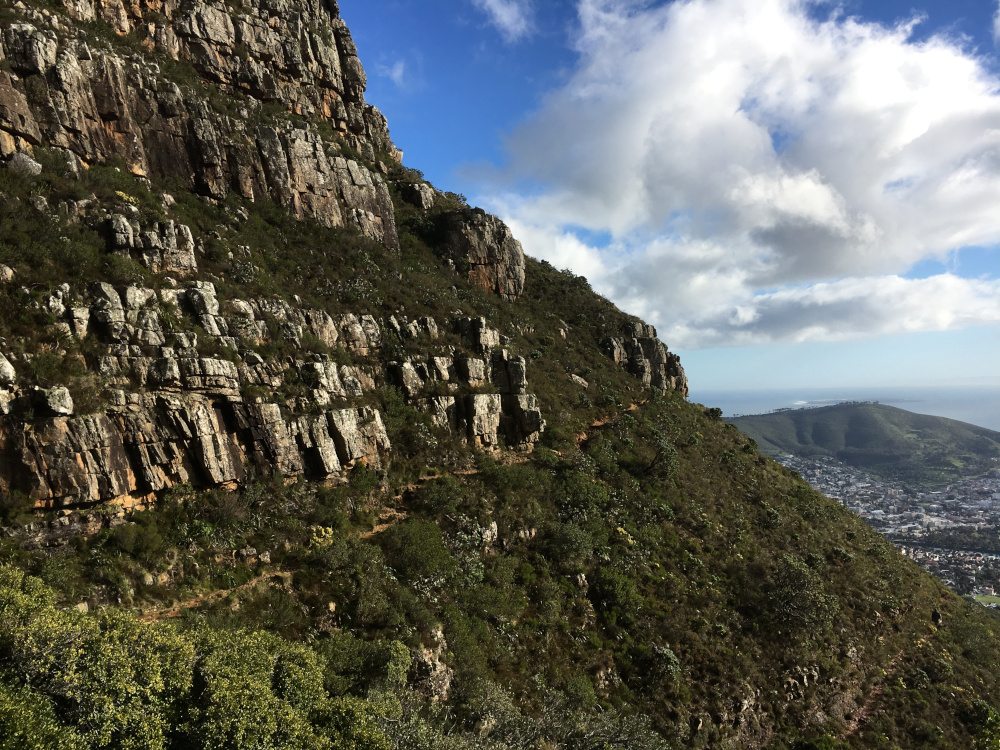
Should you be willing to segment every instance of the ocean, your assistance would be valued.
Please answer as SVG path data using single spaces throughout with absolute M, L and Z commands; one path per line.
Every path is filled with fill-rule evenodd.
M 765 413 L 784 408 L 800 408 L 824 406 L 847 401 L 874 401 L 917 413 L 951 418 L 1000 432 L 1000 386 L 951 386 L 929 387 L 825 388 L 786 389 L 742 391 L 734 390 L 692 390 L 690 400 L 711 407 L 721 408 L 725 417 Z

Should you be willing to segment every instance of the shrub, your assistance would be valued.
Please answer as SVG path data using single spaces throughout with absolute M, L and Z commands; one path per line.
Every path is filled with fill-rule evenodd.
M 454 515 L 457 511 L 464 494 L 462 485 L 454 477 L 446 476 L 429 482 L 418 490 L 415 501 L 415 505 L 433 515 L 439 516 Z
M 352 492 L 362 496 L 369 496 L 380 484 L 380 479 L 377 473 L 368 468 L 365 464 L 359 462 L 352 470 L 349 479 L 349 484 Z
M 610 625 L 619 622 L 627 624 L 634 621 L 634 617 L 643 602 L 634 582 L 619 570 L 609 567 L 600 567 L 595 572 L 589 590 L 589 596 L 596 609 L 601 612 Z
M 31 511 L 34 505 L 34 501 L 27 495 L 19 491 L 13 491 L 0 493 L 0 522 L 5 526 L 27 520 L 30 516 Z
M 962 711 L 961 717 L 968 727 L 976 740 L 975 746 L 977 750 L 995 750 L 1000 749 L 1000 713 L 991 705 L 982 699 L 976 699 Z
M 413 581 L 419 578 L 431 578 L 440 576 L 451 571 L 453 564 L 451 556 L 444 544 L 444 540 L 441 530 L 436 524 L 422 520 L 410 520 L 379 535 L 379 542 L 385 554 L 387 563 L 404 580 Z
M 55 610 L 51 592 L 39 582 L 9 568 L 0 568 L 0 617 L 5 625 L 0 637 L 0 654 L 15 674 L 61 706 L 62 716 L 75 725 L 87 742 L 96 747 L 161 747 L 177 701 L 190 689 L 194 648 L 169 627 L 142 624 L 125 612 L 107 612 L 98 619 Z
M 591 535 L 577 524 L 571 522 L 567 523 L 556 523 L 551 526 L 547 535 L 546 548 L 549 554 L 554 560 L 564 562 L 582 562 L 588 560 L 593 552 L 593 541 Z
M 0 683 L 0 750 L 84 750 L 86 745 L 78 734 L 58 721 L 50 701 L 43 696 L 23 688 Z
M 654 677 L 662 681 L 673 682 L 680 676 L 680 663 L 677 657 L 671 649 L 659 645 L 655 645 L 652 650 L 652 673 Z
M 130 556 L 149 565 L 153 564 L 165 547 L 165 541 L 155 526 L 132 523 L 128 523 L 111 530 L 108 539 L 108 546 L 112 549 Z
M 838 609 L 838 601 L 836 596 L 825 593 L 822 582 L 818 574 L 805 563 L 792 555 L 786 554 L 781 557 L 768 589 L 767 600 L 771 616 L 777 626 L 796 631 L 808 630 L 812 631 L 824 628 L 830 624 Z
M 318 691 L 322 679 L 318 664 L 301 661 L 292 670 L 287 663 L 279 681 L 276 667 L 281 656 L 293 647 L 286 646 L 277 638 L 268 634 L 233 631 L 215 631 L 206 629 L 197 634 L 199 658 L 195 668 L 195 686 L 183 725 L 185 733 L 191 745 L 216 750 L 250 747 L 295 747 L 289 742 L 277 744 L 272 741 L 281 736 L 302 741 L 310 734 L 303 715 L 273 691 L 272 686 L 289 691 L 289 696 L 300 705 L 312 706 L 324 698 Z
M 593 684 L 590 678 L 586 674 L 574 673 L 566 681 L 565 692 L 571 703 L 582 708 L 590 708 L 596 703 L 597 699 Z
M 348 632 L 334 631 L 329 638 L 318 643 L 316 649 L 327 659 L 328 665 L 324 679 L 326 689 L 334 696 L 349 694 L 363 696 L 372 690 L 399 690 L 404 686 L 411 663 L 410 651 L 398 640 L 363 640 Z

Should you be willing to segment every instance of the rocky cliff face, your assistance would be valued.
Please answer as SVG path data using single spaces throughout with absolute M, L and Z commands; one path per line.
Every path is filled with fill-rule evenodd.
M 646 385 L 661 391 L 672 390 L 682 392 L 686 398 L 689 392 L 688 382 L 678 356 L 669 352 L 666 347 L 657 337 L 655 327 L 639 322 L 634 322 L 623 326 L 620 337 L 613 337 L 604 342 L 605 353 Z
M 103 282 L 86 291 L 60 287 L 45 303 L 58 314 L 56 324 L 77 337 L 91 339 L 98 354 L 90 364 L 110 387 L 110 399 L 103 413 L 74 417 L 74 403 L 65 388 L 33 390 L 17 386 L 18 362 L 2 357 L 5 388 L 0 393 L 6 459 L 0 472 L 3 489 L 26 491 L 43 506 L 78 505 L 112 500 L 129 505 L 182 482 L 205 488 L 241 482 L 249 469 L 335 481 L 359 461 L 377 469 L 388 456 L 390 445 L 379 411 L 364 404 L 378 387 L 397 385 L 410 402 L 432 415 L 435 423 L 484 448 L 531 446 L 546 426 L 534 397 L 526 393 L 525 361 L 497 348 L 502 338 L 482 320 L 457 319 L 450 324 L 458 331 L 477 330 L 477 336 L 444 356 L 411 357 L 383 368 L 377 364 L 339 365 L 327 354 L 310 352 L 303 339 L 364 359 L 393 339 L 419 339 L 431 346 L 440 334 L 434 319 L 377 321 L 373 316 L 348 314 L 334 318 L 325 312 L 274 299 L 221 299 L 211 282 L 193 281 L 158 291 L 129 286 L 121 292 Z M 249 347 L 269 343 L 275 336 L 293 345 L 301 356 L 267 362 Z M 495 386 L 499 393 L 461 393 Z M 219 353 L 211 357 L 202 353 L 209 342 Z
M 133 174 L 176 178 L 203 194 L 220 200 L 233 191 L 250 200 L 268 198 L 327 226 L 353 225 L 392 248 L 398 244 L 390 196 L 383 177 L 351 156 L 353 151 L 370 161 L 402 158 L 391 142 L 385 118 L 363 99 L 366 79 L 354 44 L 334 2 L 265 2 L 236 4 L 145 0 L 124 5 L 120 0 L 64 0 L 70 19 L 89 23 L 88 32 L 103 28 L 118 38 L 94 44 L 94 36 L 57 13 L 29 11 L 13 15 L 3 32 L 0 58 L 9 70 L 0 71 L 0 154 L 5 157 L 40 143 L 60 148 L 84 165 L 119 158 Z M 145 54 L 124 55 L 130 45 Z
M 35 367 L 35 353 L 0 350 L 0 492 L 24 491 L 41 507 L 79 507 L 110 501 L 125 505 L 146 502 L 172 486 L 229 487 L 256 471 L 335 482 L 359 462 L 379 469 L 393 454 L 376 396 L 380 388 L 395 387 L 434 424 L 483 449 L 531 449 L 546 428 L 538 399 L 528 391 L 528 367 L 490 320 L 454 313 L 445 321 L 362 308 L 335 316 L 295 298 L 251 297 L 221 292 L 199 266 L 208 237 L 173 216 L 169 194 L 152 215 L 119 191 L 119 201 L 104 205 L 94 197 L 32 204 L 62 226 L 83 225 L 101 233 L 107 255 L 130 259 L 157 276 L 154 285 L 97 282 L 77 288 L 56 279 L 41 298 L 24 288 L 24 304 L 44 314 L 56 340 L 74 341 L 105 403 L 81 409 L 68 388 L 28 386 L 22 374 Z M 401 154 L 391 141 L 385 118 L 364 100 L 365 74 L 334 0 L 245 0 L 233 3 L 174 0 L 63 0 L 55 10 L 0 8 L 0 154 L 11 173 L 39 175 L 38 148 L 60 155 L 74 173 L 109 161 L 143 181 L 176 184 L 216 206 L 233 196 L 244 202 L 270 201 L 325 227 L 351 227 L 392 250 L 399 250 L 393 193 L 438 227 L 442 252 L 470 283 L 506 302 L 515 302 L 525 290 L 525 258 L 520 244 L 500 220 L 478 209 L 440 208 L 441 195 L 424 182 L 392 182 Z M 607 344 L 607 354 L 653 389 L 687 391 L 683 370 L 648 327 L 639 324 Z M 295 353 L 268 359 L 258 353 L 268 347 Z M 13 270 L 3 266 L 0 283 L 18 283 Z
M 303 700 L 302 723 L 368 723 L 359 707 L 377 693 L 369 724 L 382 727 L 385 707 L 404 694 L 408 713 L 379 746 L 563 746 L 585 736 L 615 747 L 662 747 L 664 742 L 702 747 L 828 746 L 872 720 L 908 721 L 918 741 L 898 747 L 972 746 L 962 711 L 996 671 L 991 622 L 972 627 L 968 609 L 906 563 L 855 518 L 758 454 L 752 442 L 692 403 L 681 363 L 648 327 L 594 294 L 586 280 L 529 258 L 503 222 L 431 186 L 401 163 L 383 117 L 364 101 L 365 73 L 333 0 L 25 0 L 0 4 L 0 528 L 3 556 L 59 585 L 61 606 L 146 608 L 151 620 L 192 612 L 208 629 L 267 628 L 298 639 L 344 636 L 315 657 L 314 699 Z M 194 717 L 208 698 L 201 666 L 223 655 L 155 636 L 150 664 L 187 663 L 186 687 L 162 701 L 114 668 L 98 675 L 83 663 L 109 664 L 88 631 L 120 644 L 140 641 L 124 614 L 86 620 L 34 605 L 45 589 L 0 566 L 3 624 L 28 615 L 63 642 L 64 672 L 29 637 L 23 649 L 0 627 L 0 702 L 53 712 L 69 726 L 85 725 L 92 706 L 136 709 L 114 732 L 180 721 L 193 732 L 169 741 L 198 744 Z M 253 745 L 309 746 L 308 735 L 285 734 L 299 720 L 268 692 L 313 658 L 303 642 L 286 664 L 278 654 L 245 685 L 262 688 L 245 726 L 272 725 Z M 917 700 L 956 737 L 911 716 Z M 84 683 L 116 690 L 74 706 Z M 873 722 L 869 745 L 901 738 Z M 437 712 L 409 702 L 419 694 L 451 705 Z
M 454 214 L 448 217 L 448 247 L 454 258 L 464 261 L 469 267 L 469 280 L 482 288 L 495 293 L 508 300 L 514 300 L 523 293 L 525 280 L 525 262 L 521 243 L 514 238 L 509 228 L 495 216 L 488 215 L 479 208 Z

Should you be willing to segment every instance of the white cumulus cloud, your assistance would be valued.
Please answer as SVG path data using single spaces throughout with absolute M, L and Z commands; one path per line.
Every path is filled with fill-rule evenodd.
M 520 231 L 527 252 L 588 275 L 599 290 L 675 335 L 671 344 L 685 347 L 840 338 L 913 330 L 935 330 L 1000 321 L 1000 292 L 995 283 L 943 275 L 929 279 L 904 279 L 908 270 L 924 259 L 945 260 L 959 248 L 1000 244 L 1000 84 L 968 50 L 940 35 L 917 43 L 910 38 L 915 20 L 891 28 L 835 13 L 818 21 L 808 0 L 688 0 L 655 6 L 633 0 L 579 0 L 578 67 L 563 87 L 550 93 L 538 112 L 508 137 L 508 176 L 533 181 L 531 194 L 493 191 L 491 205 Z M 581 231 L 610 233 L 611 243 L 587 243 Z
M 407 79 L 407 67 L 405 61 L 400 60 L 390 65 L 384 65 L 380 64 L 376 66 L 377 71 L 381 76 L 389 78 L 395 85 L 401 88 L 405 86 Z
M 528 35 L 532 29 L 532 17 L 530 0 L 473 0 L 474 5 L 486 14 L 492 23 L 508 41 L 516 41 Z
M 806 288 L 792 288 L 756 295 L 746 307 L 737 306 L 734 311 L 709 311 L 691 321 L 665 327 L 665 336 L 682 341 L 694 334 L 702 346 L 769 343 L 773 341 L 841 341 L 878 335 L 959 329 L 969 325 L 1000 324 L 1000 282 L 963 279 L 949 273 L 923 279 L 906 279 L 895 276 L 849 278 L 829 283 L 819 283 Z

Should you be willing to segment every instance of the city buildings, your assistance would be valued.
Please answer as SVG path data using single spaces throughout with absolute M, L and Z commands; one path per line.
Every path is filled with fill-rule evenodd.
M 895 544 L 901 552 L 941 579 L 960 594 L 976 595 L 987 606 L 998 606 L 1000 599 L 991 602 L 1000 586 L 1000 467 L 992 469 L 985 476 L 968 478 L 942 488 L 931 489 L 878 479 L 859 469 L 845 465 L 832 458 L 804 458 L 784 454 L 776 459 L 783 465 L 796 471 L 812 486 L 856 513 Z M 946 535 L 938 532 L 954 532 Z

